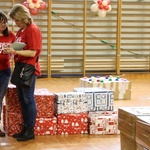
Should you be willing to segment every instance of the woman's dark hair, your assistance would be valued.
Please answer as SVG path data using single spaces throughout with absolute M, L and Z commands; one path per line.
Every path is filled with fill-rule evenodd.
M 8 19 L 5 13 L 1 11 L 0 12 L 0 23 L 3 23 L 1 22 L 7 23 L 8 21 Z M 3 32 L 2 34 L 5 36 L 9 36 L 9 31 L 7 25 L 6 28 Z

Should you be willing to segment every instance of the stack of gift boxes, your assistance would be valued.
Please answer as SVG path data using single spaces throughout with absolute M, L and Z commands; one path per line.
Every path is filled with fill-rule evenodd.
M 61 93 L 55 93 L 55 114 L 57 117 L 57 134 L 79 134 L 88 133 L 88 117 L 87 106 L 87 102 L 86 98 L 85 93 L 79 92 L 67 92 L 63 93 L 63 92 Z
M 119 134 L 118 125 L 118 114 L 117 110 L 114 110 L 114 93 L 113 91 L 102 88 L 95 88 L 91 87 L 93 88 L 74 88 L 74 91 L 78 92 L 82 92 L 85 93 L 87 101 L 88 109 L 88 116 L 89 124 L 88 122 L 89 130 L 89 134 Z
M 35 134 L 38 135 L 53 135 L 57 134 L 57 119 L 54 115 L 54 94 L 50 92 L 46 89 L 36 89 L 34 95 L 35 93 L 35 97 L 37 108 L 37 115 L 35 127 Z
M 4 130 L 8 133 L 6 134 L 11 135 L 15 133 L 13 132 L 19 132 L 21 130 L 21 126 L 23 122 L 23 119 L 22 118 L 20 105 L 18 101 L 18 98 L 16 88 L 13 87 L 15 86 L 10 86 L 10 89 L 9 87 L 6 95 L 6 100 L 3 106 L 3 124 Z
M 35 96 L 37 108 L 37 115 L 35 127 L 35 135 L 46 135 L 50 134 L 52 135 L 56 134 L 57 130 L 57 119 L 54 115 L 54 94 L 50 92 L 46 89 L 36 89 L 35 92 Z M 23 126 L 23 121 L 21 111 L 20 103 L 19 103 L 17 94 L 16 87 L 12 85 L 9 85 L 8 90 L 6 96 L 6 103 L 3 107 L 3 123 L 4 129 L 7 133 L 7 134 L 11 136 L 12 135 L 15 133 L 20 132 Z
M 72 92 L 64 92 L 54 93 L 50 92 L 46 89 L 35 89 L 35 96 L 38 113 L 37 114 L 36 122 L 35 127 L 35 131 L 34 129 L 36 135 L 45 135 L 68 134 L 87 134 L 85 133 L 94 134 L 119 134 L 118 125 L 118 114 L 117 110 L 114 110 L 114 93 L 112 90 L 108 90 L 103 88 L 90 87 L 86 88 L 81 87 L 77 88 L 74 88 Z M 18 132 L 22 129 L 23 121 L 21 113 L 21 108 L 19 103 L 15 86 L 11 85 L 10 84 L 6 96 L 6 105 L 3 106 L 3 118 L 4 128 L 10 136 L 17 132 Z

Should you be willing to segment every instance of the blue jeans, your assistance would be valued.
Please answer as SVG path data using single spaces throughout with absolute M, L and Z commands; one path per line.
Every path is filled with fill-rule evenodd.
M 18 86 L 18 85 L 16 86 L 19 100 L 21 105 L 22 113 L 24 122 L 24 126 L 28 128 L 34 128 L 35 124 L 37 111 L 36 104 L 34 96 L 35 85 L 37 76 L 35 74 L 34 76 L 34 81 L 31 86 L 32 87 L 22 86 Z
M 9 81 L 10 79 L 11 73 L 11 69 L 9 68 L 6 70 L 1 70 L 0 73 L 0 120 L 1 120 L 2 106 L 3 99 L 6 93 L 8 86 Z

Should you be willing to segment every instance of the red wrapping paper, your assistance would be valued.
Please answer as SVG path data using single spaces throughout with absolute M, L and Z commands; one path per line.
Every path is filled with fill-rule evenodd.
M 79 114 L 58 114 L 57 117 L 57 134 L 79 134 L 88 133 L 88 113 L 81 113 Z
M 35 135 L 56 135 L 57 133 L 57 118 L 55 117 L 51 118 L 37 118 L 36 120 L 35 129 L 34 127 L 35 130 L 34 131 Z

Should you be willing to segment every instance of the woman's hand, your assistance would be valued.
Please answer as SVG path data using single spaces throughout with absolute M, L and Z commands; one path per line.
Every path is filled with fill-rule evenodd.
M 16 51 L 12 48 L 6 48 L 2 51 L 6 54 L 14 54 Z

